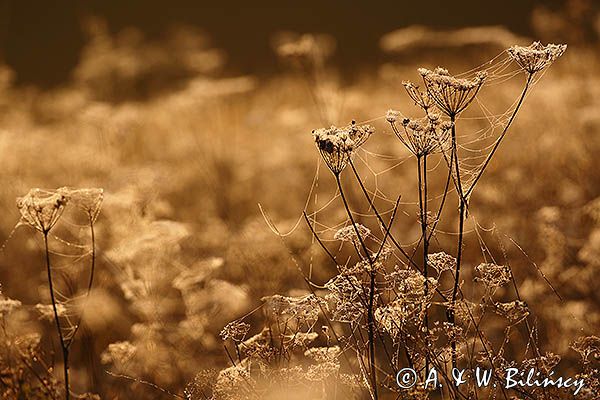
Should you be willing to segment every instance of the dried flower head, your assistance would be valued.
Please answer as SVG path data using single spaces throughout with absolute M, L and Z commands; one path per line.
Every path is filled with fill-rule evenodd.
M 371 232 L 368 228 L 360 224 L 356 223 L 354 226 L 350 225 L 342 228 L 337 231 L 334 235 L 334 239 L 343 242 L 353 242 L 358 244 L 360 239 L 364 240 L 370 236 Z M 359 239 L 357 235 L 357 231 L 361 238 Z
M 318 149 L 327 165 L 334 174 L 339 175 L 350 161 L 354 151 L 362 145 L 374 132 L 374 128 L 368 125 L 358 126 L 353 120 L 350 125 L 342 128 L 333 126 L 329 128 L 316 129 L 312 132 Z
M 457 78 L 450 75 L 448 70 L 438 67 L 433 71 L 423 68 L 418 70 L 422 77 L 428 93 L 440 110 L 450 117 L 454 117 L 466 109 L 476 96 L 487 77 L 487 73 L 483 71 L 477 73 L 474 79 L 469 79 Z
M 441 120 L 438 115 L 430 115 L 424 118 L 415 120 L 405 119 L 402 121 L 403 131 L 398 130 L 393 122 L 392 125 L 393 129 L 396 135 L 401 141 L 415 156 L 419 157 L 424 156 L 438 152 L 444 149 L 448 140 L 450 130 L 452 126 L 451 122 Z
M 516 61 L 521 68 L 531 74 L 541 71 L 550 65 L 566 51 L 567 45 L 565 44 L 549 44 L 545 46 L 537 41 L 526 47 L 522 46 L 512 46 L 507 51 L 512 59 Z
M 104 197 L 104 192 L 102 188 L 90 188 L 72 189 L 62 188 L 58 189 L 69 198 L 71 202 L 83 210 L 90 218 L 92 222 L 95 221 L 100 211 Z
M 529 310 L 527 305 L 524 301 L 515 300 L 515 301 L 503 303 L 495 303 L 495 312 L 500 315 L 505 317 L 512 326 L 524 320 L 529 314 Z
M 407 92 L 409 96 L 414 102 L 418 106 L 423 109 L 427 113 L 434 106 L 434 102 L 427 92 L 424 92 L 420 90 L 419 86 L 409 81 L 403 81 L 402 83 Z
M 428 255 L 428 261 L 430 266 L 431 266 L 440 274 L 445 271 L 449 270 L 453 271 L 456 267 L 456 258 L 444 252 L 439 252 L 437 253 L 433 253 Z
M 473 279 L 476 281 L 482 282 L 486 287 L 491 288 L 497 288 L 502 286 L 509 282 L 511 278 L 510 268 L 505 265 L 498 265 L 491 263 L 482 263 L 477 266 L 476 269 L 480 276 Z
M 64 189 L 52 190 L 45 190 L 36 188 L 30 190 L 25 196 L 17 198 L 17 206 L 21 214 L 23 222 L 31 226 L 42 233 L 47 234 L 58 221 L 69 199 L 67 193 Z
M 229 323 L 224 327 L 220 333 L 221 338 L 224 340 L 232 340 L 236 342 L 240 342 L 244 340 L 250 329 L 250 325 L 242 321 L 237 320 Z

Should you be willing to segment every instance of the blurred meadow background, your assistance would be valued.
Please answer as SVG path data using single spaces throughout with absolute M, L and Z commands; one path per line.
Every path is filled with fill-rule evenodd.
M 83 322 L 71 349 L 71 389 L 75 394 L 93 393 L 104 399 L 163 399 L 184 396 L 184 388 L 203 371 L 218 371 L 231 365 L 219 333 L 229 322 L 246 315 L 254 334 L 260 331 L 262 298 L 275 294 L 290 296 L 308 294 L 300 269 L 321 285 L 336 272 L 305 223 L 301 212 L 315 213 L 319 232 L 329 236 L 347 220 L 332 179 L 315 148 L 311 130 L 355 121 L 371 123 L 376 130 L 356 164 L 383 208 L 402 195 L 393 235 L 409 249 L 416 248 L 420 233 L 414 165 L 384 119 L 391 107 L 410 117 L 419 113 L 402 86 L 402 80 L 421 81 L 416 68 L 442 66 L 457 74 L 474 69 L 516 44 L 568 43 L 568 50 L 531 90 L 511 130 L 470 200 L 470 211 L 477 222 L 466 234 L 464 279 L 473 280 L 473 269 L 486 253 L 509 260 L 523 299 L 528 305 L 540 349 L 561 355 L 563 371 L 573 371 L 581 356 L 571 346 L 580 337 L 600 333 L 600 166 L 600 6 L 593 0 L 560 1 L 450 2 L 435 1 L 406 5 L 390 1 L 356 5 L 338 1 L 305 3 L 297 8 L 274 2 L 201 5 L 196 2 L 70 2 L 46 3 L 3 1 L 0 17 L 0 218 L 0 279 L 2 298 L 20 301 L 19 307 L 1 309 L 5 344 L 0 355 L 0 392 L 4 399 L 51 398 L 26 387 L 39 386 L 32 371 L 45 368 L 62 383 L 60 352 L 53 324 L 36 305 L 50 304 L 42 238 L 22 220 L 14 201 L 32 188 L 87 187 L 103 188 L 103 205 L 95 223 L 96 273 L 93 289 L 84 304 Z M 53 265 L 76 282 L 72 292 L 81 292 L 89 260 L 89 233 L 76 217 L 65 213 L 50 237 Z M 483 89 L 465 116 L 465 125 L 482 137 L 499 134 L 497 116 L 507 112 L 521 91 L 523 76 L 514 74 Z M 309 72 L 285 58 L 285 44 L 300 41 L 307 33 L 323 52 L 319 65 Z M 14 388 L 15 348 L 29 340 L 45 363 L 19 372 L 21 392 Z M 455 220 L 441 221 L 434 247 L 455 249 Z M 348 180 L 347 195 L 355 209 L 368 210 L 359 188 Z M 431 178 L 441 192 L 445 178 L 443 161 L 433 161 Z M 513 354 L 528 339 L 515 333 Z M 293 398 L 281 393 L 268 398 Z M 455 198 L 447 207 L 455 212 Z

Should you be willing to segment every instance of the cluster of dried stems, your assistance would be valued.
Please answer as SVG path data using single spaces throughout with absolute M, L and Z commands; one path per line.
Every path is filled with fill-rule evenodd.
M 103 190 L 94 188 L 75 189 L 64 187 L 55 190 L 31 189 L 25 196 L 17 198 L 17 206 L 21 216 L 20 223 L 32 227 L 42 235 L 44 244 L 44 255 L 51 305 L 38 304 L 36 308 L 42 316 L 55 323 L 63 361 L 64 398 L 68 400 L 71 396 L 69 381 L 69 358 L 71 347 L 82 322 L 83 312 L 76 309 L 66 291 L 59 291 L 56 287 L 55 273 L 51 263 L 51 252 L 49 242 L 51 232 L 58 222 L 67 207 L 72 207 L 83 213 L 90 232 L 90 249 L 88 254 L 90 258 L 89 275 L 85 288 L 84 299 L 88 298 L 92 289 L 96 260 L 96 242 L 94 228 L 94 224 L 99 214 L 103 200 Z M 34 338 L 24 347 L 25 351 L 17 350 L 23 363 L 32 371 L 40 383 L 42 392 L 49 398 L 55 399 L 58 394 L 56 382 L 44 375 L 37 372 L 32 362 L 39 363 L 44 366 L 43 358 L 37 354 L 37 347 L 40 338 Z M 68 290 L 73 294 L 74 290 L 70 281 L 65 276 L 64 283 Z M 0 313 L 4 324 L 5 313 Z M 11 301 L 3 298 L 3 302 Z M 9 337 L 5 329 L 4 334 Z M 44 371 L 51 370 L 46 367 Z
M 461 115 L 471 105 L 486 82 L 486 71 L 476 72 L 471 79 L 453 77 L 444 68 L 418 69 L 424 84 L 403 83 L 408 95 L 422 111 L 422 118 L 402 118 L 400 112 L 389 110 L 386 117 L 396 137 L 416 159 L 420 238 L 415 248 L 408 250 L 391 233 L 401 197 L 390 212 L 381 213 L 354 163 L 354 156 L 375 131 L 372 126 L 355 124 L 313 130 L 317 150 L 334 178 L 348 223 L 333 236 L 334 240 L 353 249 L 354 255 L 343 263 L 320 236 L 310 215 L 304 212 L 305 220 L 313 235 L 339 273 L 321 286 L 303 274 L 310 294 L 301 296 L 272 296 L 263 299 L 268 323 L 258 334 L 248 337 L 252 327 L 241 319 L 226 326 L 222 334 L 232 366 L 218 373 L 212 386 L 206 376 L 198 376 L 185 392 L 188 399 L 246 399 L 271 397 L 279 384 L 289 389 L 297 386 L 304 394 L 318 398 L 357 398 L 367 393 L 369 398 L 424 399 L 432 397 L 457 399 L 494 398 L 558 398 L 558 393 L 549 388 L 505 389 L 502 383 L 505 368 L 514 363 L 504 358 L 503 351 L 512 330 L 524 326 L 528 339 L 527 358 L 521 364 L 547 373 L 559 363 L 560 357 L 551 353 L 541 354 L 527 304 L 522 299 L 510 266 L 484 262 L 474 269 L 475 280 L 485 294 L 479 299 L 470 299 L 464 294 L 461 268 L 463 264 L 464 238 L 470 197 L 511 127 L 536 77 L 565 52 L 566 45 L 542 45 L 537 42 L 527 47 L 513 46 L 506 53 L 525 74 L 523 89 L 485 160 L 468 183 L 462 173 L 459 134 Z M 431 253 L 431 245 L 448 199 L 454 191 L 458 202 L 456 247 L 454 256 L 442 251 Z M 382 236 L 375 234 L 357 220 L 366 216 L 353 213 L 342 177 L 349 168 L 378 223 Z M 477 388 L 471 382 L 459 387 L 452 384 L 452 368 L 473 368 L 477 363 L 488 366 L 493 372 L 493 387 Z M 433 157 L 440 157 L 447 168 L 447 179 L 438 203 L 434 208 L 427 167 Z M 482 319 L 488 309 L 504 320 L 506 335 L 498 348 L 488 336 Z M 419 372 L 419 384 L 408 390 L 402 390 L 396 381 L 398 372 L 408 366 Z M 295 47 L 288 45 L 283 55 L 298 58 L 300 52 L 307 60 L 320 52 L 312 51 L 315 41 L 304 39 Z M 499 287 L 513 285 L 515 299 L 503 303 L 493 297 Z M 440 387 L 424 387 L 430 368 L 435 368 L 444 384 Z

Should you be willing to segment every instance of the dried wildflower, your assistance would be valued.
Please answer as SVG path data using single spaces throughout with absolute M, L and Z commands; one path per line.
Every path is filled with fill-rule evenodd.
M 350 161 L 354 151 L 362 145 L 374 132 L 374 128 L 368 125 L 357 126 L 354 121 L 349 126 L 340 128 L 334 126 L 327 128 L 317 129 L 312 132 L 318 149 L 325 162 L 332 172 L 337 175 L 341 173 L 346 166 Z
M 400 302 L 395 302 L 389 305 L 377 308 L 374 314 L 375 320 L 383 330 L 389 334 L 393 340 L 397 340 L 399 339 L 404 327 L 408 321 L 415 313 L 415 307 L 407 307 Z
M 364 288 L 359 280 L 356 276 L 342 276 L 338 275 L 329 280 L 324 286 L 330 291 L 325 297 L 328 303 L 328 309 L 332 314 L 331 319 L 339 322 L 354 323 L 364 314 L 364 307 L 361 301 L 361 296 L 368 296 L 366 292 L 369 288 Z
M 240 351 L 248 357 L 255 357 L 260 358 L 265 360 L 269 359 L 273 352 L 273 350 L 270 345 L 272 338 L 270 330 L 268 328 L 264 328 L 261 332 L 247 339 L 240 344 Z
M 54 312 L 53 306 L 49 305 L 37 304 L 35 307 L 40 314 L 40 319 L 44 319 L 49 321 L 53 321 L 55 317 Z M 57 312 L 59 317 L 66 316 L 67 312 L 65 305 L 58 303 L 56 306 Z
M 590 357 L 593 357 L 595 359 L 600 359 L 600 338 L 592 335 L 593 336 L 586 336 L 578 338 L 571 346 L 573 350 L 580 354 L 582 361 L 586 364 L 590 362 Z
M 422 92 L 418 86 L 409 81 L 403 81 L 402 83 L 406 90 L 409 96 L 415 103 L 418 106 L 424 110 L 427 115 L 429 110 L 435 105 L 432 99 L 427 92 Z
M 251 398 L 250 394 L 253 390 L 254 382 L 250 374 L 250 367 L 248 362 L 242 362 L 220 371 L 217 377 L 213 390 L 216 399 L 244 399 Z
M 530 74 L 533 74 L 542 70 L 550 65 L 566 51 L 567 45 L 565 44 L 549 44 L 545 46 L 537 41 L 526 47 L 522 46 L 512 46 L 507 51 L 512 59 L 516 61 L 519 66 Z
M 7 298 L 4 298 L 1 294 L 0 297 L 0 316 L 8 315 L 9 314 L 16 309 L 19 308 L 22 304 L 20 301 Z
M 75 189 L 61 188 L 60 191 L 73 203 L 83 210 L 90 217 L 91 221 L 95 221 L 100 211 L 104 197 L 104 192 L 102 188 L 89 188 Z
M 484 82 L 487 76 L 487 72 L 478 72 L 473 80 L 452 77 L 447 70 L 439 67 L 433 71 L 420 67 L 419 72 L 422 76 L 428 94 L 433 100 L 439 109 L 452 118 L 465 110 L 474 99 Z
M 214 370 L 210 369 L 199 372 L 199 373 L 194 376 L 193 380 L 189 382 L 186 386 L 184 390 L 184 398 L 187 400 L 195 400 L 206 399 L 206 393 L 210 393 L 212 391 L 212 387 L 216 379 L 218 372 Z
M 123 341 L 119 342 L 116 342 L 108 345 L 108 348 L 102 353 L 101 358 L 101 362 L 104 364 L 113 364 L 121 366 L 129 362 L 136 352 L 136 347 L 128 341 Z
M 448 139 L 450 130 L 452 127 L 452 123 L 447 121 L 441 121 L 438 115 L 430 115 L 424 118 L 415 120 L 405 119 L 402 121 L 403 133 L 392 123 L 393 129 L 396 135 L 407 148 L 411 152 L 418 157 L 429 155 L 444 149 Z
M 522 301 L 516 300 L 515 301 L 503 303 L 495 303 L 495 312 L 503 316 L 508 319 L 508 322 L 512 325 L 516 324 L 524 320 L 529 314 L 529 310 L 526 303 Z
M 250 329 L 250 325 L 242 321 L 237 320 L 229 323 L 224 327 L 220 333 L 221 338 L 224 340 L 232 340 L 236 342 L 240 342 L 244 340 L 245 337 L 248 333 Z
M 22 221 L 31 226 L 42 233 L 47 234 L 58 221 L 69 199 L 64 191 L 60 189 L 56 190 L 45 190 L 36 188 L 29 191 L 25 196 L 17 198 L 17 205 L 22 217 Z
M 350 225 L 342 228 L 337 231 L 334 235 L 334 239 L 343 242 L 352 242 L 356 245 L 360 244 L 360 240 L 364 240 L 371 235 L 371 231 L 366 227 L 360 224 L 356 223 L 354 226 Z M 360 237 L 360 239 L 357 235 L 357 230 Z
M 428 261 L 430 266 L 431 266 L 440 274 L 445 271 L 449 270 L 451 271 L 455 270 L 456 266 L 456 259 L 452 256 L 444 252 L 437 252 L 439 253 L 428 254 Z
M 491 288 L 497 288 L 502 286 L 511 281 L 511 274 L 510 267 L 503 265 L 498 265 L 491 263 L 481 263 L 474 269 L 479 273 L 480 277 L 475 277 L 473 281 L 478 281 L 483 283 L 486 287 Z

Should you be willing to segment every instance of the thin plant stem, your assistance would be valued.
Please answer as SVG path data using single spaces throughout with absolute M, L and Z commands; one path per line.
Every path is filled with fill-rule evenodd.
M 464 223 L 466 207 L 466 200 L 463 194 L 461 178 L 457 143 L 456 136 L 456 116 L 451 114 L 452 129 L 451 127 L 452 145 L 451 165 L 455 168 L 456 178 L 456 184 L 459 200 L 459 215 L 458 238 L 457 249 L 456 266 L 454 279 L 454 283 L 449 311 L 448 313 L 449 321 L 453 326 L 455 323 L 455 308 L 457 296 L 459 288 L 461 264 L 462 260 L 462 253 L 464 230 Z M 453 336 L 451 340 L 452 358 L 452 364 L 453 368 L 457 368 L 456 340 Z
M 65 399 L 70 400 L 69 379 L 69 349 L 65 342 L 63 335 L 57 307 L 57 302 L 54 293 L 53 282 L 51 270 L 49 246 L 48 241 L 48 231 L 44 231 L 43 233 L 45 249 L 45 255 L 49 288 L 56 326 L 59 339 L 62 351 L 63 361 L 63 367 L 65 387 Z
M 369 347 L 369 364 L 373 389 L 373 395 L 375 400 L 378 400 L 377 381 L 377 374 L 375 362 L 375 349 L 374 342 L 375 336 L 374 311 L 375 285 L 376 273 L 375 266 L 367 247 L 357 226 L 347 201 L 340 179 L 340 174 L 335 174 L 336 182 L 337 183 L 341 198 L 352 225 L 370 266 L 370 288 L 367 311 Z
M 423 242 L 423 264 L 424 286 L 424 298 L 425 302 L 424 319 L 423 323 L 425 331 L 425 353 L 426 357 L 425 366 L 425 376 L 427 375 L 429 368 L 429 340 L 428 335 L 429 331 L 428 310 L 427 300 L 428 296 L 428 249 L 429 239 L 427 235 L 427 156 L 426 154 L 422 156 L 417 156 L 418 175 L 419 197 L 420 218 Z
M 533 76 L 533 74 L 529 73 L 526 83 L 518 102 L 511 116 L 493 147 L 476 176 L 474 180 L 467 191 L 465 195 L 467 199 L 474 189 L 475 186 L 483 174 L 484 172 L 508 131 L 518 112 L 522 105 L 526 95 L 530 87 Z

